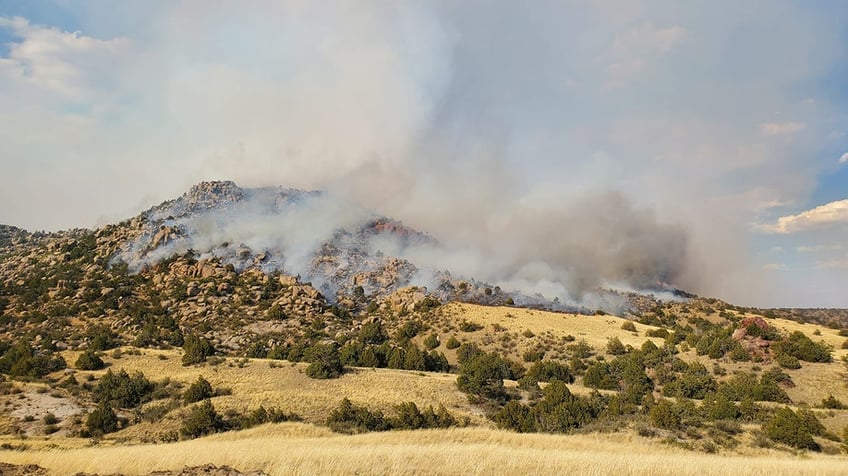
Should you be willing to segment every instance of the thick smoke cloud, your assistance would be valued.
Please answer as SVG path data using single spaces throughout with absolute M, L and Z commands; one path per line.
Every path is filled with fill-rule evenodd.
M 787 1 L 687 3 L 655 1 L 536 2 L 531 9 L 513 2 L 255 2 L 249 9 L 237 4 L 186 1 L 117 6 L 121 15 L 97 3 L 74 7 L 80 33 L 14 19 L 0 24 L 15 40 L 0 65 L 0 138 L 4 145 L 0 198 L 5 205 L 0 220 L 37 229 L 101 223 L 136 214 L 138 209 L 178 195 L 200 180 L 231 179 L 243 186 L 277 185 L 325 190 L 434 235 L 448 248 L 422 257 L 439 264 L 446 260 L 476 276 L 580 293 L 599 284 L 641 287 L 660 281 L 743 304 L 767 304 L 788 291 L 761 270 L 764 258 L 752 251 L 752 224 L 770 222 L 779 209 L 808 195 L 823 167 L 809 157 L 838 123 L 829 101 L 810 86 L 843 55 L 839 15 Z

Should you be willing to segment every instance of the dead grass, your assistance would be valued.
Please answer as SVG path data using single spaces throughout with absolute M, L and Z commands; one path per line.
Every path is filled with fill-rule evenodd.
M 303 424 L 268 425 L 244 432 L 218 435 L 197 440 L 169 444 L 20 452 L 0 452 L 0 460 L 16 464 L 38 464 L 47 468 L 54 474 L 69 474 L 81 472 L 140 474 L 155 470 L 168 470 L 209 463 L 232 466 L 244 470 L 260 469 L 272 475 L 287 474 L 568 474 L 695 475 L 749 474 L 774 476 L 791 475 L 835 475 L 848 473 L 848 459 L 819 455 L 812 458 L 765 452 L 755 456 L 732 456 L 696 454 L 672 448 L 645 444 L 639 437 L 616 435 L 524 435 L 482 428 L 380 433 L 351 436 L 329 435 L 323 430 Z
M 478 341 L 480 335 L 492 330 L 495 324 L 503 327 L 508 332 L 517 336 L 518 341 L 522 343 L 516 351 L 516 354 L 533 347 L 533 343 L 547 339 L 559 343 L 567 336 L 573 336 L 577 341 L 584 340 L 592 347 L 599 351 L 605 349 L 609 338 L 616 337 L 625 345 L 640 346 L 648 339 L 662 346 L 663 339 L 645 337 L 645 332 L 656 327 L 643 325 L 637 322 L 633 322 L 638 332 L 635 333 L 621 329 L 621 325 L 628 320 L 610 315 L 595 315 L 591 316 L 551 312 L 520 308 L 504 307 L 493 307 L 462 303 L 450 303 L 439 309 L 441 315 L 457 324 L 463 320 L 483 325 L 484 329 L 473 333 L 455 333 L 460 340 Z M 528 330 L 536 336 L 528 339 L 520 335 Z

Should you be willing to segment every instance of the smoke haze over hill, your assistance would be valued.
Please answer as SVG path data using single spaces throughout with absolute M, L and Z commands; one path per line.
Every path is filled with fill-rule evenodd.
M 0 64 L 0 112 L 4 148 L 0 222 L 36 229 L 101 224 L 134 215 L 143 208 L 178 195 L 199 180 L 231 179 L 243 186 L 281 186 L 325 190 L 338 199 L 399 220 L 434 237 L 443 245 L 439 250 L 417 250 L 419 260 L 487 279 L 581 292 L 599 284 L 643 287 L 662 282 L 747 305 L 813 301 L 814 293 L 777 273 L 771 243 L 757 230 L 809 196 L 827 165 L 810 157 L 845 127 L 827 92 L 812 86 L 844 56 L 839 15 L 789 2 L 707 2 L 697 5 L 645 0 L 630 2 L 538 2 L 530 9 L 513 3 L 455 2 L 259 2 L 251 8 L 187 0 L 104 7 L 96 2 L 73 8 L 74 25 L 59 25 L 0 11 L 0 28 L 9 39 Z M 845 275 L 808 269 L 808 276 L 827 299 L 815 302 L 834 306 L 842 296 L 823 284 Z M 211 221 L 210 237 L 241 232 Z M 241 223 L 259 234 L 265 225 L 245 218 Z M 303 229 L 323 236 L 324 227 Z

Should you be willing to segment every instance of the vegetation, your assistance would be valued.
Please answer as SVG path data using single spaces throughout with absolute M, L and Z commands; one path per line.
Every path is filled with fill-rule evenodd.
M 187 438 L 195 438 L 225 430 L 224 422 L 222 418 L 216 411 L 210 400 L 206 399 L 199 404 L 194 406 L 183 422 L 180 433 Z
M 184 402 L 187 404 L 198 402 L 213 397 L 214 393 L 211 384 L 201 376 L 184 392 L 182 397 Z
M 77 369 L 90 371 L 93 370 L 98 370 L 103 369 L 105 365 L 103 361 L 94 351 L 89 350 L 82 353 L 75 362 L 75 366 Z
M 337 408 L 333 410 L 327 420 L 328 426 L 335 431 L 345 433 L 359 433 L 371 431 L 382 431 L 408 429 L 439 428 L 447 428 L 457 424 L 456 419 L 441 405 L 436 411 L 431 407 L 426 408 L 422 413 L 414 402 L 401 403 L 395 406 L 395 416 L 386 418 L 380 410 L 372 411 L 365 407 L 355 405 L 349 399 L 344 398 Z
M 118 426 L 118 420 L 116 415 L 110 404 L 102 400 L 93 411 L 88 416 L 86 420 L 85 427 L 89 434 L 97 436 L 113 432 L 117 430 Z
M 191 334 L 185 337 L 183 348 L 184 354 L 182 360 L 183 365 L 185 366 L 198 364 L 206 361 L 208 357 L 214 354 L 214 348 L 208 341 L 194 334 Z

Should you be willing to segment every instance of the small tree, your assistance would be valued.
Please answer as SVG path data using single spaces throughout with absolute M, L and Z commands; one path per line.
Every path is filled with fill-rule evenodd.
M 211 398 L 214 394 L 211 384 L 207 380 L 200 376 L 197 381 L 190 386 L 183 394 L 183 399 L 186 404 L 194 403 L 200 401 Z
M 93 435 L 100 435 L 113 432 L 117 430 L 118 420 L 116 415 L 111 406 L 106 402 L 102 400 L 98 405 L 88 416 L 86 420 L 86 428 L 89 433 Z
M 805 420 L 789 408 L 785 407 L 780 409 L 763 425 L 763 429 L 767 437 L 778 442 L 783 443 L 796 448 L 818 450 L 819 446 L 814 440 Z
M 337 378 L 342 374 L 344 370 L 337 347 L 335 343 L 328 343 L 324 344 L 315 344 L 307 353 L 307 359 L 311 362 L 305 371 L 309 377 L 317 379 L 324 379 Z
M 662 398 L 650 411 L 649 415 L 652 423 L 659 428 L 670 429 L 675 429 L 679 427 L 681 423 L 681 419 L 671 401 Z
M 76 361 L 75 366 L 80 370 L 98 370 L 104 368 L 105 365 L 103 361 L 95 352 L 88 350 L 80 355 Z
M 210 400 L 206 399 L 200 404 L 194 407 L 189 414 L 184 420 L 181 430 L 181 434 L 190 438 L 196 438 L 205 435 L 221 431 L 224 427 L 224 423 L 222 419 L 215 409 Z
M 611 337 L 608 341 L 606 348 L 607 352 L 612 355 L 624 355 L 627 351 L 625 347 L 620 340 L 616 337 Z
M 182 365 L 187 366 L 205 362 L 208 356 L 214 355 L 214 348 L 208 341 L 194 334 L 189 334 L 185 339 L 183 347 L 184 354 L 182 360 Z

